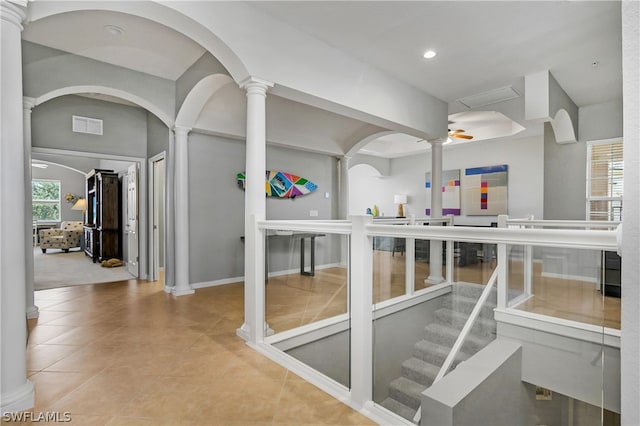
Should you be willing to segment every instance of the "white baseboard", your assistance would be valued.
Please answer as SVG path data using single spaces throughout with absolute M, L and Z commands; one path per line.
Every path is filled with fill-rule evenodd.
M 191 288 L 196 289 L 211 287 L 235 283 L 244 283 L 244 276 L 237 276 L 239 277 L 234 277 L 211 281 L 195 283 L 191 283 Z M 300 272 L 299 267 L 294 269 L 285 270 L 270 272 L 267 277 L 273 277 L 296 274 Z M 319 265 L 315 266 L 316 271 L 317 270 L 327 269 L 337 267 L 344 267 L 344 265 L 340 263 L 332 263 L 330 264 Z
M 589 283 L 598 284 L 599 282 L 597 278 L 577 275 L 564 274 L 560 273 L 542 272 L 540 276 L 547 278 L 552 278 L 569 280 L 573 280 L 587 282 Z

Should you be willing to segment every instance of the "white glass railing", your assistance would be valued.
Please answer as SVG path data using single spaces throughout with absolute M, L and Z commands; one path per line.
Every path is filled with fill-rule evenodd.
M 496 311 L 505 312 L 535 295 L 536 263 L 548 249 L 581 250 L 588 252 L 617 251 L 616 223 L 516 220 L 500 217 L 498 228 L 439 226 L 452 224 L 450 217 L 436 222 L 423 219 L 398 220 L 394 219 L 375 220 L 370 217 L 355 217 L 350 221 L 277 221 L 255 220 L 255 236 L 252 247 L 257 271 L 246 277 L 245 286 L 245 326 L 250 331 L 242 336 L 258 350 L 380 423 L 408 422 L 408 416 L 400 417 L 381 408 L 377 403 L 379 390 L 374 389 L 374 375 L 381 364 L 374 346 L 374 335 L 382 329 L 382 319 L 401 313 L 405 316 L 412 308 L 419 312 L 423 304 L 435 304 L 452 291 L 452 286 L 461 281 L 474 283 L 469 271 L 480 274 L 476 284 L 483 286 L 495 266 L 496 296 Z M 309 268 L 310 257 L 300 265 L 296 257 L 310 255 L 310 246 L 305 246 L 306 254 L 302 254 L 304 239 L 295 235 L 316 236 L 315 261 L 316 274 L 308 279 L 309 291 L 328 282 L 318 271 L 339 268 L 328 272 L 334 282 L 323 299 L 313 292 L 307 302 L 325 304 L 313 307 L 309 321 L 285 322 L 279 315 L 295 315 L 301 312 L 288 310 L 287 290 L 306 290 L 292 287 Z M 343 366 L 342 371 L 325 374 L 309 367 L 300 354 L 324 350 L 310 344 L 324 340 L 333 342 Z M 460 260 L 465 251 L 470 251 L 478 263 L 468 265 Z M 279 300 L 275 307 L 269 305 L 270 300 Z M 519 280 L 518 289 L 509 284 Z M 321 307 L 331 314 L 321 314 Z M 540 314 L 535 312 L 536 320 L 540 321 Z M 291 274 L 291 281 L 282 281 Z M 384 372 L 385 378 L 394 373 Z M 521 309 L 519 315 L 527 315 Z

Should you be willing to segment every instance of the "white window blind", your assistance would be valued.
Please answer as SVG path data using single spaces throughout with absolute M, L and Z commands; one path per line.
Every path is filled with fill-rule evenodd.
M 595 142 L 588 145 L 587 168 L 588 172 L 587 187 L 587 216 L 589 220 L 622 221 L 623 191 L 624 187 L 623 176 L 623 145 L 621 140 L 611 142 Z

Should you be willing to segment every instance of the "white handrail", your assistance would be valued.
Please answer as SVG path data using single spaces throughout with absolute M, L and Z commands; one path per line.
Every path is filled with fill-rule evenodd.
M 461 331 L 432 384 L 432 386 L 444 377 L 451 366 L 473 326 L 491 292 L 491 291 L 497 280 L 498 272 L 498 268 L 495 268 L 484 289 Z M 421 411 L 419 408 L 413 419 L 415 423 L 419 423 L 421 416 Z
M 401 226 L 374 224 L 366 225 L 366 230 L 370 236 L 379 236 L 443 240 L 452 240 L 459 241 L 501 244 L 523 245 L 528 244 L 551 247 L 575 248 L 613 250 L 617 250 L 616 231 L 598 230 L 558 229 L 531 229 L 509 228 L 465 227 L 457 227 L 453 226 L 441 227 L 419 226 L 411 225 Z
M 621 222 L 607 221 L 587 221 L 565 220 L 541 220 L 519 219 L 507 219 L 507 225 L 517 225 L 533 227 L 549 227 L 572 228 L 577 228 L 588 229 L 595 228 L 614 229 Z

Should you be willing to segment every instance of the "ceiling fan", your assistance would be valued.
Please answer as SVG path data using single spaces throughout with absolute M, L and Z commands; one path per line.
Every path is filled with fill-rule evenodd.
M 469 140 L 473 139 L 473 135 L 467 135 L 464 129 L 459 129 L 451 130 L 453 129 L 448 129 L 448 137 L 453 138 Z

